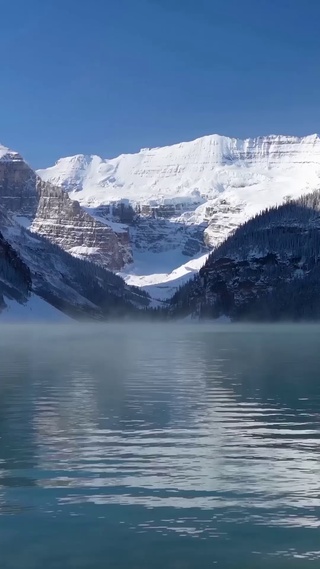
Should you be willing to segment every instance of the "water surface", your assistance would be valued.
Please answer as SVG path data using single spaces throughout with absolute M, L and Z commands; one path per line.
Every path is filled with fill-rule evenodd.
M 125 325 L 71 325 L 55 326 L 10 325 L 0 327 L 0 561 L 1 569 L 103 569 L 185 569 L 219 567 L 226 569 L 304 568 L 320 566 L 320 326 L 303 326 Z

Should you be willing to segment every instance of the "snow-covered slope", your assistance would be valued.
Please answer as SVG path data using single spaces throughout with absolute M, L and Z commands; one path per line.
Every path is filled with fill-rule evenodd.
M 0 325 L 3 323 L 14 322 L 18 323 L 23 322 L 48 322 L 52 323 L 55 322 L 59 323 L 64 322 L 71 322 L 71 319 L 65 314 L 55 308 L 36 295 L 32 294 L 26 303 L 20 303 L 13 299 L 4 298 L 6 306 L 0 313 Z
M 16 152 L 0 144 L 0 160 L 1 162 L 10 161 L 10 162 L 15 161 L 22 161 L 22 157 Z
M 173 249 L 178 255 L 185 247 L 190 259 L 205 253 L 198 245 L 190 250 L 186 244 L 193 240 L 199 242 L 199 234 L 206 245 L 212 248 L 218 244 L 238 226 L 253 215 L 270 206 L 282 203 L 288 196 L 297 197 L 320 187 L 320 140 L 317 134 L 301 138 L 289 136 L 269 136 L 243 140 L 213 135 L 188 142 L 162 148 L 144 149 L 135 154 L 125 155 L 109 160 L 94 156 L 79 155 L 60 159 L 53 167 L 37 171 L 44 180 L 61 186 L 68 191 L 71 198 L 76 199 L 94 215 L 98 210 L 103 212 L 107 220 L 114 221 L 111 203 L 130 204 L 144 223 L 136 222 L 133 234 L 133 252 L 134 264 L 129 269 L 127 279 L 132 282 L 132 274 L 139 278 L 133 282 L 146 286 L 150 286 L 150 275 L 138 269 L 137 259 L 145 251 L 147 263 L 151 252 L 162 255 L 168 251 L 168 266 L 165 275 L 173 270 L 170 265 Z M 155 269 L 153 284 L 165 282 L 164 271 Z M 150 243 L 150 235 L 153 230 L 157 247 Z M 165 220 L 166 230 L 159 226 L 159 220 Z M 168 247 L 170 233 L 175 236 Z M 184 265 L 188 260 L 188 255 L 181 264 L 173 268 Z M 149 224 L 146 232 L 146 218 Z M 156 258 L 151 261 L 156 264 Z
M 109 160 L 94 156 L 79 155 L 61 159 L 51 168 L 39 170 L 38 173 L 43 179 L 62 186 L 69 191 L 70 196 L 76 198 L 84 205 L 94 207 L 123 199 L 127 199 L 134 203 L 155 204 L 170 203 L 195 206 L 225 193 L 232 194 L 239 204 L 244 196 L 248 196 L 250 202 L 266 203 L 284 193 L 280 189 L 283 183 L 288 183 L 291 191 L 300 191 L 307 183 L 311 184 L 318 179 L 320 163 L 320 139 L 316 134 L 303 138 L 280 136 L 273 136 L 242 140 L 213 135 L 188 142 L 162 148 L 142 149 L 139 153 L 125 155 Z M 266 194 L 272 184 L 272 198 Z M 276 181 L 276 189 L 271 182 Z
M 186 261 L 186 257 L 181 254 L 181 251 L 175 249 L 170 252 L 158 253 L 136 252 L 134 264 L 130 265 L 125 271 L 120 274 L 129 285 L 143 288 L 150 296 L 153 300 L 153 306 L 159 306 L 164 301 L 172 297 L 178 287 L 183 285 L 196 274 L 197 274 L 208 258 L 208 254 L 201 254 Z

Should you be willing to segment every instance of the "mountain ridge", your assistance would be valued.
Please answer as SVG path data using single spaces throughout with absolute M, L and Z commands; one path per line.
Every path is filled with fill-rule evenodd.
M 209 180 L 202 177 L 202 173 L 211 174 L 213 167 L 228 165 L 241 161 L 252 161 L 255 156 L 264 161 L 277 160 L 280 147 L 284 158 L 288 157 L 291 164 L 294 153 L 290 152 L 294 146 L 298 155 L 317 146 L 316 163 L 320 163 L 320 140 L 317 133 L 303 137 L 273 135 L 244 139 L 231 138 L 219 135 L 208 135 L 189 142 L 183 142 L 168 146 L 143 149 L 136 153 L 122 154 L 112 159 L 104 159 L 97 155 L 77 155 L 59 159 L 56 164 L 48 168 L 37 170 L 40 177 L 65 188 L 70 192 L 76 191 L 83 205 L 104 205 L 114 200 L 127 199 L 134 201 L 159 201 L 173 198 L 175 193 L 181 199 L 188 196 L 195 199 L 195 203 L 202 203 L 193 186 L 200 180 L 206 186 L 200 190 L 206 191 L 212 182 L 216 183 L 215 177 Z M 164 184 L 151 175 L 145 165 L 152 162 L 151 174 L 157 172 L 163 165 L 166 173 Z M 165 187 L 168 179 L 174 180 L 178 177 L 181 183 L 173 188 Z M 186 167 L 194 170 L 190 179 L 190 172 L 186 172 Z
M 303 137 L 278 135 L 250 138 L 244 140 L 216 135 L 208 135 L 189 142 L 150 149 L 141 149 L 138 153 L 124 154 L 112 159 L 79 155 L 62 159 L 50 168 L 37 171 L 43 179 L 59 185 L 90 214 L 102 218 L 117 231 L 117 223 L 122 222 L 119 210 L 132 211 L 132 220 L 127 224 L 132 252 L 132 261 L 120 271 L 128 283 L 143 287 L 156 298 L 168 299 L 180 284 L 177 273 L 186 279 L 184 265 L 202 258 L 205 262 L 206 254 L 217 246 L 240 225 L 264 209 L 311 192 L 320 187 L 320 139 L 317 133 Z M 168 251 L 167 264 L 163 263 L 163 256 Z M 174 253 L 177 260 L 174 266 L 171 261 Z M 151 275 L 149 265 L 156 267 Z
M 277 134 L 271 133 L 263 135 L 259 135 L 254 137 L 248 137 L 244 138 L 224 135 L 219 133 L 208 134 L 194 138 L 160 146 L 142 147 L 139 150 L 125 153 L 117 154 L 119 155 L 104 158 L 98 154 L 85 153 L 78 153 L 64 156 L 55 161 L 55 165 L 61 161 L 72 158 L 87 159 L 97 158 L 101 160 L 108 161 L 116 160 L 125 156 L 134 156 L 145 152 L 161 150 L 162 149 L 172 149 L 181 147 L 181 145 L 186 145 L 199 142 L 208 139 L 226 139 L 231 141 L 247 143 L 259 140 L 272 140 L 281 139 L 285 140 L 292 139 L 300 142 L 306 139 L 319 139 L 319 133 L 314 132 L 312 133 L 300 136 L 288 134 Z M 35 170 L 38 172 L 45 171 L 52 166 L 48 166 Z M 0 151 L 2 146 L 0 143 Z
M 126 285 L 137 285 L 152 295 L 155 303 L 165 301 L 173 295 L 173 305 L 179 297 L 190 299 L 211 314 L 239 317 L 249 304 L 254 311 L 263 292 L 264 303 L 268 293 L 275 294 L 279 278 L 282 288 L 297 294 L 296 282 L 307 283 L 315 307 L 314 284 L 317 277 L 317 254 L 319 226 L 320 140 L 318 134 L 302 137 L 273 136 L 242 140 L 212 135 L 189 143 L 154 149 L 145 149 L 134 155 L 123 155 L 112 161 L 78 155 L 66 160 L 72 171 L 72 180 L 67 177 L 59 187 L 51 171 L 41 178 L 27 166 L 19 154 L 3 147 L 0 163 L 0 227 L 5 238 L 30 270 L 32 277 L 31 293 L 37 294 L 58 308 L 69 302 L 68 310 L 90 311 L 99 318 L 110 312 L 108 303 L 116 301 L 121 311 L 136 306 L 147 307 L 150 299 Z M 119 270 L 127 283 L 100 267 L 112 260 L 114 270 Z M 180 284 L 187 281 L 200 270 L 199 277 L 181 289 Z M 92 183 L 93 179 L 100 185 L 98 193 Z M 304 249 L 301 244 L 304 239 L 311 246 Z M 266 248 L 262 255 L 259 249 L 262 242 Z M 117 254 L 124 248 L 119 261 Z M 119 200 L 111 199 L 118 193 Z

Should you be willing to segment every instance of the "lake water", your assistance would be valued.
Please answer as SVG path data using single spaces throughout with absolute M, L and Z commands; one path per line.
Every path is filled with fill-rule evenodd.
M 0 334 L 0 569 L 205 569 L 210 566 L 228 569 L 304 568 L 320 566 L 320 328 L 316 326 L 145 325 L 1 326 Z

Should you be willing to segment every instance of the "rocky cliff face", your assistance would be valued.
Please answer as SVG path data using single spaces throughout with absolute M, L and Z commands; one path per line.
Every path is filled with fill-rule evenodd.
M 108 269 L 119 270 L 127 263 L 131 261 L 129 232 L 117 234 L 107 225 L 99 221 L 84 211 L 77 201 L 72 201 L 67 193 L 55 187 L 36 178 L 36 189 L 39 199 L 36 214 L 30 227 L 31 230 L 47 238 L 75 256 L 84 257 Z
M 120 238 L 110 226 L 96 219 L 82 209 L 77 201 L 71 200 L 65 191 L 41 180 L 23 160 L 19 154 L 9 151 L 0 153 L 0 207 L 4 208 L 6 212 L 14 216 L 15 220 L 34 231 L 59 245 L 65 250 L 77 256 L 84 257 L 109 269 L 119 270 L 131 260 L 129 232 L 122 232 Z
M 32 220 L 36 216 L 39 199 L 38 193 L 36 187 L 36 175 L 27 165 L 19 154 L 8 150 L 1 156 L 1 146 L 0 148 L 0 205 L 7 211 Z

